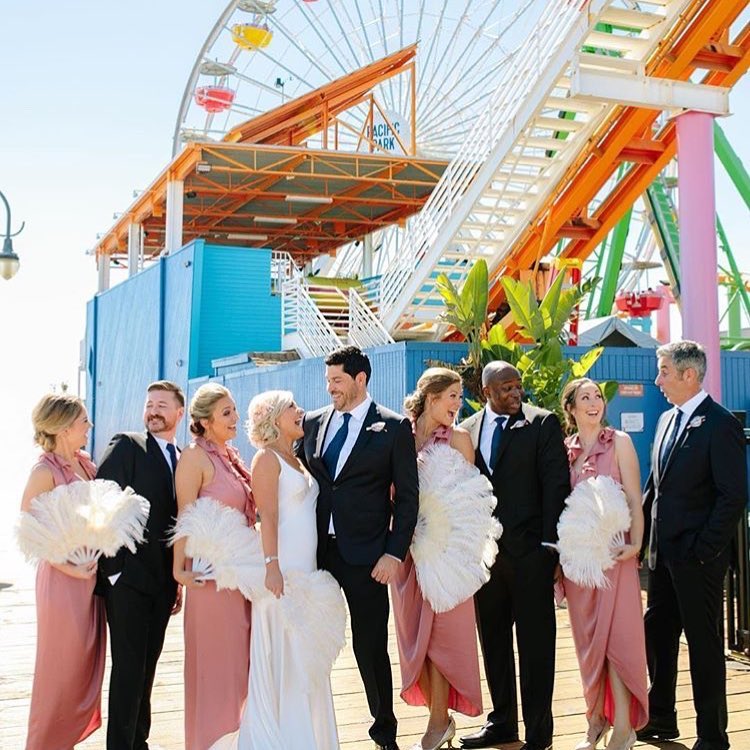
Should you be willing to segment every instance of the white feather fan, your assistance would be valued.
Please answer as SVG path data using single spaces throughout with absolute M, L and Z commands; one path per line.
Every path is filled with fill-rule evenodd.
M 422 451 L 419 460 L 419 482 L 420 488 L 418 521 L 410 549 L 422 594 L 436 613 L 448 611 L 472 596 L 489 579 L 491 567 L 497 554 L 497 541 L 502 533 L 502 527 L 493 515 L 497 502 L 490 482 L 456 450 L 445 444 L 437 444 Z
M 624 533 L 629 530 L 631 522 L 629 507 L 621 485 L 608 476 L 597 476 L 580 482 L 573 490 L 560 517 L 557 528 L 559 540 L 557 545 L 560 555 L 560 562 L 565 576 L 580 586 L 594 588 L 606 588 L 610 585 L 605 572 L 614 566 L 614 551 L 624 543 Z
M 106 480 L 93 480 L 61 485 L 33 499 L 29 511 L 21 514 L 17 529 L 17 541 L 26 558 L 32 560 L 44 560 L 56 564 L 68 562 L 83 564 L 96 560 L 102 554 L 113 557 L 122 546 L 134 552 L 136 543 L 142 542 L 150 507 L 149 502 L 128 487 L 124 491 L 114 482 Z
M 173 532 L 173 539 L 186 538 L 186 554 L 193 558 L 193 570 L 197 570 L 196 559 L 201 559 L 202 570 L 209 571 L 203 578 L 213 578 L 218 589 L 237 589 L 250 601 L 259 601 L 273 595 L 265 588 L 265 566 L 260 533 L 247 525 L 243 514 L 207 496 L 197 500 L 180 514 Z M 290 571 L 284 574 L 284 592 L 280 604 L 283 624 L 296 659 L 301 664 L 311 690 L 328 678 L 334 662 L 345 643 L 346 612 L 340 588 L 331 575 L 323 570 L 314 572 Z

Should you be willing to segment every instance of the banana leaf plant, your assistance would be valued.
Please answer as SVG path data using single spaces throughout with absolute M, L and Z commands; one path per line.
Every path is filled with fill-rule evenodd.
M 533 341 L 532 345 L 522 345 L 510 339 L 501 322 L 487 328 L 487 307 L 489 295 L 488 272 L 485 260 L 480 258 L 471 270 L 460 292 L 444 273 L 438 277 L 437 284 L 446 307 L 443 320 L 452 325 L 464 336 L 469 346 L 468 355 L 459 366 L 468 395 L 467 405 L 474 410 L 480 408 L 484 399 L 481 392 L 481 370 L 490 361 L 505 360 L 519 369 L 528 399 L 536 405 L 561 415 L 560 396 L 565 385 L 570 379 L 585 376 L 603 352 L 603 347 L 594 347 L 577 359 L 564 356 L 563 347 L 567 340 L 566 328 L 572 312 L 593 289 L 598 280 L 589 281 L 578 287 L 563 288 L 564 274 L 558 274 L 542 300 L 538 302 L 531 282 L 523 282 L 507 277 L 501 279 L 514 324 L 521 338 Z M 617 392 L 617 382 L 602 383 L 606 400 L 610 400 Z

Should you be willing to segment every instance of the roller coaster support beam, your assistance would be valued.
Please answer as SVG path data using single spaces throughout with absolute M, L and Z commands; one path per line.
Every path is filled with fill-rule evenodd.
M 677 132 L 680 256 L 683 338 L 698 341 L 704 346 L 709 364 L 703 386 L 717 401 L 721 399 L 720 349 L 718 291 L 716 283 L 717 254 L 714 170 L 713 117 L 708 113 L 691 111 L 680 115 L 676 121 Z

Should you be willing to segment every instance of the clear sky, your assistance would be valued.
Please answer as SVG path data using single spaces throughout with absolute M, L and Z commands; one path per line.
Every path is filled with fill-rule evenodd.
M 14 230 L 23 219 L 28 226 L 13 244 L 21 260 L 21 270 L 11 282 L 0 281 L 1 350 L 8 409 L 0 435 L 2 518 L 12 518 L 34 453 L 31 443 L 30 410 L 40 395 L 63 380 L 76 388 L 80 340 L 84 334 L 85 304 L 96 289 L 96 263 L 84 253 L 111 224 L 114 212 L 124 210 L 132 200 L 132 190 L 147 186 L 170 158 L 172 132 L 183 89 L 198 50 L 226 3 L 222 0 L 132 0 L 128 2 L 68 0 L 64 3 L 3 0 L 0 4 L 0 188 L 11 203 Z M 750 253 L 747 242 L 748 213 L 717 165 L 718 203 L 731 243 L 745 271 L 750 270 Z M 735 148 L 750 167 L 750 84 L 746 76 L 730 98 L 735 115 L 722 122 Z M 5 227 L 5 213 L 0 209 L 0 226 Z M 8 525 L 0 524 L 0 543 Z

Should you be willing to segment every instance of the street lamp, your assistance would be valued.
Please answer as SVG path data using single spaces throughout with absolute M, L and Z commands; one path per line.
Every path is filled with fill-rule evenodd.
M 10 207 L 7 200 L 0 190 L 0 198 L 6 207 L 7 216 L 6 235 L 4 240 L 2 253 L 0 253 L 0 274 L 4 279 L 8 280 L 14 276 L 18 270 L 20 263 L 18 256 L 13 252 L 12 238 L 18 235 L 24 229 L 25 223 L 24 221 L 17 232 L 11 234 L 11 216 Z

